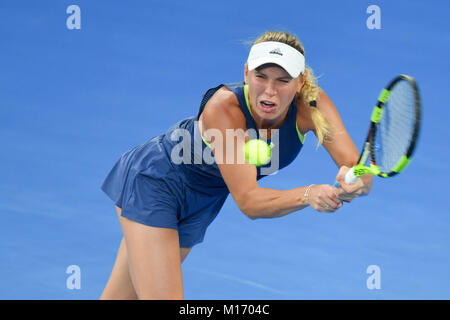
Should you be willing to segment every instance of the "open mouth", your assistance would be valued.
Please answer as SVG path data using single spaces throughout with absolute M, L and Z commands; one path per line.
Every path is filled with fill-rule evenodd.
M 274 112 L 276 109 L 277 105 L 274 103 L 266 100 L 262 100 L 260 103 L 260 106 L 263 112 L 270 113 Z

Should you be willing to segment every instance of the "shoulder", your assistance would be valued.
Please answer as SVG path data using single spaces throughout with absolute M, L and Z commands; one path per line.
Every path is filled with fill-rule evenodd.
M 230 129 L 240 129 L 247 130 L 246 125 L 245 116 L 240 107 L 239 102 L 235 94 L 225 86 L 217 90 L 207 103 L 199 118 L 200 130 L 202 132 L 207 129 L 217 129 L 221 130 Z
M 300 96 L 297 99 L 297 124 L 300 131 L 304 134 L 310 131 L 314 131 L 315 127 L 311 115 L 311 109 L 307 102 Z M 332 116 L 332 115 L 336 109 L 333 103 L 329 97 L 322 88 L 319 88 L 319 92 L 318 97 L 316 101 L 316 108 L 320 111 L 325 115 Z
M 319 110 L 330 107 L 333 103 L 329 97 L 322 88 L 318 87 L 318 96 L 316 100 L 316 106 Z M 302 99 L 301 98 L 301 102 L 305 105 L 303 106 L 309 106 L 307 102 Z
M 238 100 L 235 94 L 225 86 L 224 86 L 217 90 L 214 94 L 208 101 L 202 113 L 201 113 L 199 121 L 203 123 L 207 128 L 214 128 L 221 122 L 228 128 L 239 128 L 245 126 L 245 116 L 240 108 Z
M 341 120 L 338 111 L 336 107 L 330 98 L 325 92 L 324 90 L 320 89 L 319 96 L 319 98 L 317 102 L 317 106 L 318 110 L 322 113 L 327 120 L 332 123 Z
M 317 107 L 319 110 L 328 108 L 333 107 L 335 106 L 329 97 L 322 88 L 319 88 L 319 95 L 317 103 Z

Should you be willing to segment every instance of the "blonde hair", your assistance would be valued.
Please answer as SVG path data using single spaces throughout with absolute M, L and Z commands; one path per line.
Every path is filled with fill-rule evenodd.
M 314 75 L 313 70 L 308 66 L 306 66 L 303 76 L 305 81 L 301 91 L 297 93 L 297 99 L 302 99 L 306 102 L 308 106 L 311 101 L 318 101 L 320 89 L 317 84 L 317 80 Z M 275 41 L 284 43 L 296 49 L 305 56 L 305 51 L 303 46 L 297 37 L 286 32 L 280 31 L 267 31 L 255 40 L 253 44 L 255 44 L 267 41 Z M 309 107 L 311 114 L 312 121 L 313 121 L 318 142 L 317 146 L 321 145 L 326 137 L 330 134 L 330 125 L 321 112 L 315 107 Z

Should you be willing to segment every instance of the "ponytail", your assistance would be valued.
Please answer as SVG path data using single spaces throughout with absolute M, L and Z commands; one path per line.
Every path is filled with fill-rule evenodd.
M 323 115 L 317 108 L 316 106 L 319 96 L 320 89 L 317 85 L 317 81 L 311 68 L 307 67 L 305 69 L 304 77 L 305 81 L 299 95 L 301 96 L 304 102 L 306 102 L 309 107 L 311 113 L 311 117 L 315 128 L 315 133 L 318 140 L 317 148 L 323 143 L 325 139 L 330 133 L 330 125 L 327 120 Z

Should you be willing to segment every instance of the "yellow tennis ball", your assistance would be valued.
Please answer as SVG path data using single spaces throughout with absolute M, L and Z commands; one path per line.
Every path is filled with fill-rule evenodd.
M 245 159 L 247 163 L 257 166 L 261 166 L 266 164 L 270 161 L 271 157 L 271 148 L 265 141 L 258 139 L 254 139 L 249 141 L 245 144 L 244 149 Z

